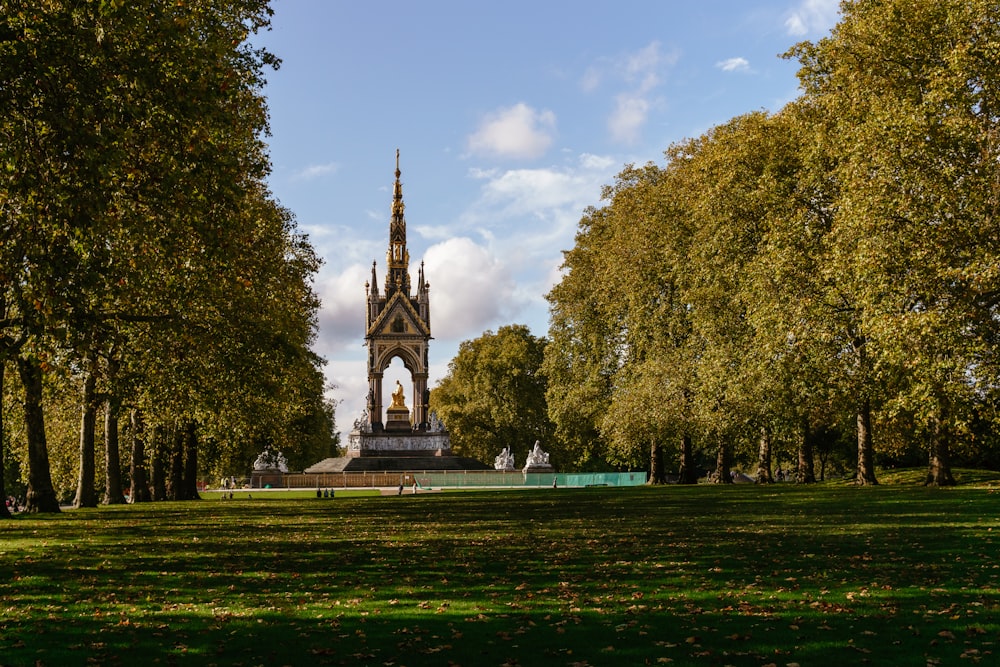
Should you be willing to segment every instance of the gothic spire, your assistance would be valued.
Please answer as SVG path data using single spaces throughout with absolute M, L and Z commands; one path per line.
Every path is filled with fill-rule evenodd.
M 397 290 L 402 290 L 403 294 L 409 296 L 410 290 L 410 281 L 408 271 L 408 252 L 406 246 L 406 226 L 404 214 L 405 206 L 403 202 L 402 187 L 400 179 L 401 175 L 399 164 L 399 148 L 396 152 L 396 164 L 390 225 L 389 244 L 387 255 L 388 274 L 385 287 L 387 296 Z

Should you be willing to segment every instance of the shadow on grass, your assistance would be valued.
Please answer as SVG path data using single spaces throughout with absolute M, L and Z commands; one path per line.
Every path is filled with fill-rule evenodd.
M 1000 493 L 977 489 L 807 487 L 771 486 L 558 490 L 326 500 L 255 500 L 100 508 L 53 517 L 24 517 L 0 525 L 0 565 L 11 577 L 0 582 L 0 665 L 114 664 L 157 659 L 162 664 L 582 665 L 658 663 L 719 665 L 806 664 L 914 664 L 995 659 L 1000 601 L 994 537 L 1000 529 Z

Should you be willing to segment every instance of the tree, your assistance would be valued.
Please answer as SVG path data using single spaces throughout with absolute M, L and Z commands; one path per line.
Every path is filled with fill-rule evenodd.
M 614 376 L 620 363 L 621 338 L 620 318 L 603 317 L 608 311 L 605 301 L 606 290 L 600 284 L 608 227 L 604 221 L 607 211 L 589 208 L 582 219 L 575 247 L 564 254 L 564 277 L 547 296 L 550 303 L 549 342 L 545 349 L 542 370 L 547 379 L 546 400 L 549 420 L 554 424 L 556 438 L 565 447 L 569 464 L 581 469 L 602 469 L 608 462 L 607 440 L 600 430 L 610 401 Z
M 570 432 L 580 423 L 590 431 L 581 437 L 604 443 L 604 459 L 617 466 L 643 465 L 643 451 L 647 451 L 652 483 L 662 483 L 667 478 L 661 465 L 667 441 L 677 443 L 668 451 L 681 451 L 681 480 L 692 481 L 691 438 L 694 427 L 690 419 L 692 342 L 687 308 L 678 286 L 689 235 L 683 197 L 685 147 L 679 147 L 676 161 L 663 170 L 652 164 L 626 167 L 604 192 L 605 208 L 589 210 L 581 221 L 575 247 L 564 255 L 564 278 L 547 297 L 552 305 L 551 342 L 546 353 L 546 367 L 550 369 L 550 411 L 560 432 Z
M 142 408 L 155 428 L 183 426 L 188 466 L 184 480 L 188 488 L 195 482 L 198 439 L 189 424 L 228 435 L 254 429 L 283 438 L 322 402 L 323 383 L 315 380 L 321 360 L 307 348 L 315 335 L 317 302 L 310 280 L 319 263 L 306 239 L 295 231 L 293 217 L 274 202 L 263 181 L 270 167 L 262 137 L 267 132 L 267 113 L 262 91 L 264 67 L 278 65 L 273 56 L 246 43 L 248 34 L 266 27 L 271 12 L 264 0 L 195 0 L 184 2 L 33 3 L 5 0 L 0 31 L 2 200 L 5 302 L 12 305 L 1 325 L 21 339 L 20 354 L 47 370 L 60 363 L 80 380 L 83 391 L 77 505 L 94 505 L 96 405 L 102 401 L 107 407 L 106 451 L 107 499 L 117 500 L 116 418 L 119 407 Z M 29 447 L 31 466 L 46 465 L 39 442 Z M 332 425 L 332 420 L 313 419 L 316 428 Z
M 856 298 L 854 305 L 865 328 L 856 333 L 854 345 L 880 386 L 890 388 L 886 409 L 911 413 L 930 444 L 929 484 L 954 484 L 947 458 L 951 439 L 970 422 L 973 406 L 991 381 L 987 368 L 995 367 L 997 284 L 996 186 L 998 173 L 996 154 L 1000 28 L 994 3 L 983 0 L 888 0 L 884 2 L 845 2 L 843 19 L 828 39 L 796 47 L 807 96 L 821 107 L 831 145 L 839 151 L 833 170 L 839 186 L 831 259 Z M 858 392 L 863 407 L 858 416 L 859 433 L 871 433 L 870 392 Z M 858 477 L 872 464 L 860 452 Z
M 4 421 L 2 405 L 4 386 L 4 380 L 6 368 L 6 359 L 0 354 L 0 502 L 2 502 L 2 506 L 0 506 L 0 518 L 11 518 L 12 516 L 6 502 L 8 497 L 6 489 L 6 436 L 4 429 Z
M 506 446 L 512 454 L 525 457 L 536 441 L 541 441 L 557 466 L 562 453 L 552 438 L 554 429 L 548 419 L 545 399 L 546 381 L 541 369 L 546 340 L 532 335 L 525 325 L 510 325 L 499 328 L 496 333 L 488 331 L 479 338 L 461 343 L 457 356 L 449 363 L 448 373 L 432 391 L 430 403 L 450 432 L 453 449 L 458 453 L 489 462 Z

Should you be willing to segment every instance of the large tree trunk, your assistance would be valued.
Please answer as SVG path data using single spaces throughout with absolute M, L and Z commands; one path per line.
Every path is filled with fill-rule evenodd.
M 678 482 L 681 484 L 696 484 L 698 479 L 698 472 L 695 467 L 693 452 L 692 438 L 689 434 L 685 433 L 681 439 L 680 463 L 679 478 Z
M 715 473 L 715 483 L 732 484 L 733 480 L 731 473 L 731 465 L 732 457 L 728 441 L 724 438 L 720 439 L 717 454 L 717 459 Z
M 659 441 L 654 439 L 651 443 L 650 452 L 650 478 L 648 483 L 652 485 L 661 485 L 666 484 L 666 475 L 664 466 L 662 446 Z
M 169 475 L 167 482 L 167 496 L 170 501 L 184 500 L 183 493 L 184 461 L 183 457 L 184 453 L 184 443 L 185 435 L 184 430 L 180 424 L 176 424 L 172 435 L 169 453 L 170 468 Z
M 97 405 L 95 400 L 96 390 L 96 375 L 89 360 L 86 364 L 87 369 L 83 387 L 81 408 L 82 412 L 79 445 L 79 472 L 77 490 L 73 505 L 78 508 L 97 506 L 97 499 L 95 489 L 95 434 Z
M 187 421 L 184 436 L 184 469 L 182 495 L 182 500 L 195 500 L 200 499 L 197 487 L 197 460 L 197 440 L 196 423 L 192 420 Z
M 5 445 L 3 416 L 4 376 L 6 364 L 6 359 L 0 355 L 0 518 L 13 518 L 6 502 L 7 496 L 5 485 Z
M 137 409 L 133 409 L 130 415 L 132 444 L 131 455 L 130 481 L 131 487 L 130 499 L 132 503 L 152 501 L 146 471 L 146 456 L 144 424 L 140 413 Z
M 871 423 L 871 414 L 870 401 L 869 397 L 864 397 L 858 409 L 857 420 L 858 463 L 855 482 L 859 485 L 878 485 L 874 470 L 873 443 Z
M 755 475 L 757 484 L 766 484 L 773 483 L 771 468 L 771 436 L 770 431 L 766 426 L 762 426 L 760 434 L 757 469 Z
M 60 513 L 58 500 L 52 483 L 48 455 L 44 423 L 42 372 L 38 360 L 19 358 L 17 362 L 18 370 L 24 393 L 24 415 L 28 455 L 28 485 L 26 501 L 26 508 L 28 512 Z
M 122 475 L 120 455 L 118 411 L 118 403 L 116 399 L 112 398 L 105 403 L 105 491 L 103 503 L 108 505 L 115 504 L 123 504 L 125 500 L 122 488 Z
M 151 455 L 151 482 L 153 497 L 153 501 L 162 501 L 167 499 L 166 466 L 166 457 L 167 453 L 165 429 L 161 426 L 157 426 L 154 430 L 152 442 L 153 448 Z
M 808 416 L 803 416 L 801 430 L 802 430 L 800 444 L 798 452 L 798 466 L 796 478 L 797 483 L 815 483 L 814 459 L 812 447 L 812 443 L 811 430 Z
M 925 485 L 942 486 L 955 486 L 956 482 L 952 474 L 950 466 L 950 435 L 947 425 L 947 417 L 943 408 L 941 408 L 939 415 L 935 417 L 930 436 L 929 467 Z
M 6 440 L 4 434 L 3 414 L 4 410 L 4 381 L 7 358 L 9 350 L 5 344 L 0 353 L 0 518 L 13 518 L 6 504 L 7 495 L 5 485 L 6 468 L 5 461 Z M 4 295 L 0 293 L 0 318 L 6 318 L 6 300 Z

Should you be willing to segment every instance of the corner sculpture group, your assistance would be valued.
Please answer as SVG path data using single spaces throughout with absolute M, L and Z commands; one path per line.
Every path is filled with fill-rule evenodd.
M 523 472 L 544 472 L 551 471 L 552 467 L 549 461 L 549 454 L 543 451 L 540 446 L 540 441 L 536 441 L 532 449 L 528 454 Z M 494 464 L 495 469 L 501 471 L 515 471 L 515 466 L 514 457 L 509 447 L 505 447 L 495 459 Z

